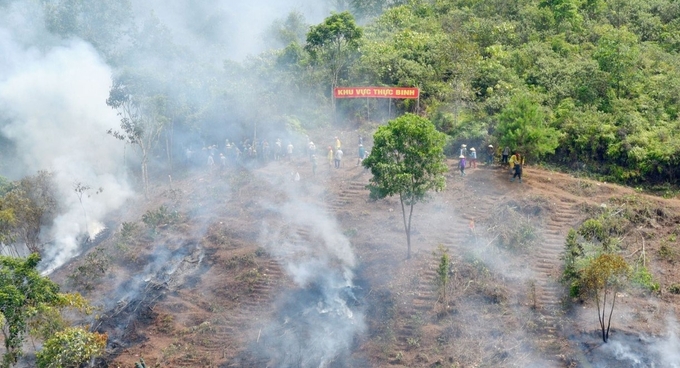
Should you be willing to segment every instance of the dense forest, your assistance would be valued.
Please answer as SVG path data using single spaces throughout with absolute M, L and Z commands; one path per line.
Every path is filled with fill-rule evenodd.
M 224 138 L 240 139 L 243 134 L 251 135 L 254 125 L 280 132 L 300 131 L 330 124 L 356 126 L 369 119 L 383 121 L 404 111 L 417 112 L 430 118 L 440 130 L 449 135 L 451 145 L 496 143 L 526 152 L 528 159 L 586 171 L 611 180 L 633 184 L 677 183 L 680 146 L 678 139 L 678 99 L 680 95 L 679 22 L 680 6 L 676 1 L 598 0 L 482 0 L 390 1 L 358 0 L 333 2 L 335 12 L 318 25 L 308 24 L 302 12 L 283 14 L 262 36 L 269 50 L 235 61 L 226 58 L 230 44 L 219 42 L 219 15 L 197 20 L 194 31 L 202 40 L 186 42 L 151 13 L 143 18 L 133 16 L 130 3 L 124 0 L 93 4 L 74 0 L 42 0 L 46 30 L 63 38 L 80 37 L 93 45 L 115 71 L 109 105 L 120 109 L 122 100 L 133 103 L 138 118 L 146 117 L 147 127 L 159 139 L 170 133 L 177 139 L 172 143 L 176 156 L 187 146 L 224 142 Z M 356 100 L 332 101 L 332 86 L 413 86 L 421 88 L 421 101 L 392 101 Z

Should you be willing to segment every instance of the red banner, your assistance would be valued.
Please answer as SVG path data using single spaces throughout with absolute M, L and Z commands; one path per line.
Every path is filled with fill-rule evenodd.
M 386 87 L 338 87 L 334 89 L 334 98 L 383 98 L 406 99 L 415 99 L 419 98 L 419 88 Z

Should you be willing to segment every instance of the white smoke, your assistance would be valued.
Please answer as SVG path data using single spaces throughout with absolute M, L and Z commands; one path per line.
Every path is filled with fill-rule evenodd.
M 263 332 L 263 343 L 257 349 L 259 354 L 272 358 L 281 366 L 293 364 L 304 367 L 326 366 L 340 356 L 346 356 L 351 350 L 355 337 L 365 330 L 364 316 L 355 295 L 354 272 L 356 261 L 353 248 L 347 237 L 343 235 L 338 223 L 321 206 L 307 202 L 304 196 L 299 195 L 297 186 L 287 187 L 287 183 L 271 183 L 278 188 L 286 188 L 286 195 L 289 199 L 286 203 L 278 204 L 271 208 L 281 215 L 284 223 L 269 223 L 261 235 L 260 242 L 282 265 L 299 288 L 284 295 L 278 313 L 280 320 L 270 322 Z
M 0 133 L 14 144 L 17 154 L 7 166 L 15 176 L 33 174 L 40 169 L 54 172 L 59 207 L 63 210 L 52 224 L 49 237 L 54 242 L 45 250 L 49 268 L 58 267 L 79 252 L 77 237 L 88 232 L 91 236 L 102 227 L 101 221 L 113 210 L 118 209 L 133 193 L 125 178 L 123 167 L 123 144 L 106 134 L 107 130 L 118 125 L 118 116 L 105 103 L 111 83 L 111 71 L 90 45 L 77 39 L 38 45 L 35 39 L 22 38 L 17 28 L 0 28 Z M 3 16 L 9 26 L 26 16 L 36 9 L 16 8 Z M 82 195 L 82 204 L 73 188 L 76 182 L 92 188 Z M 50 38 L 45 32 L 43 41 Z M 104 190 L 95 195 L 99 188 Z M 41 33 L 33 28 L 35 34 Z

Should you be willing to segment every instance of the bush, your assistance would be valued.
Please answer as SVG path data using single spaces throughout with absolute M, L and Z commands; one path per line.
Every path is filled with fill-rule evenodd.
M 171 211 L 164 205 L 155 210 L 149 210 L 142 216 L 142 220 L 152 232 L 156 232 L 157 228 L 161 226 L 172 224 L 178 222 L 180 217 L 178 211 Z
M 632 281 L 636 284 L 650 291 L 654 292 L 658 292 L 660 289 L 660 285 L 658 282 L 654 281 L 653 276 L 646 267 L 642 266 L 638 266 L 632 276 Z
M 68 328 L 65 330 L 55 333 L 54 337 L 47 340 L 43 346 L 43 349 L 36 354 L 37 358 L 37 366 L 40 368 L 76 368 L 94 358 L 103 354 L 107 339 L 107 334 L 91 333 L 82 328 Z

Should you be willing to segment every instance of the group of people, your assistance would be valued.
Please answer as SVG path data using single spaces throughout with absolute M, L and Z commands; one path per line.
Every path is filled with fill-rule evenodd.
M 335 146 L 329 145 L 327 149 L 327 157 L 329 168 L 332 167 L 338 169 L 342 167 L 342 162 L 344 155 L 342 148 L 342 142 L 336 135 L 334 145 Z M 356 166 L 359 166 L 362 162 L 367 156 L 367 152 L 363 144 L 363 137 L 359 136 L 358 144 L 357 161 Z M 315 157 L 313 160 L 313 164 L 314 172 L 316 168 Z
M 515 178 L 519 178 L 519 183 L 522 183 L 522 171 L 524 164 L 524 157 L 518 152 L 514 152 L 510 157 L 510 148 L 506 146 L 501 153 L 501 166 L 509 166 L 510 170 L 513 175 L 511 179 L 514 183 Z M 466 144 L 462 144 L 459 150 L 459 161 L 458 166 L 461 176 L 466 176 L 465 169 L 468 168 L 477 168 L 477 153 L 474 147 L 468 149 Z M 489 166 L 493 164 L 496 153 L 494 146 L 489 144 L 486 151 L 486 162 Z

